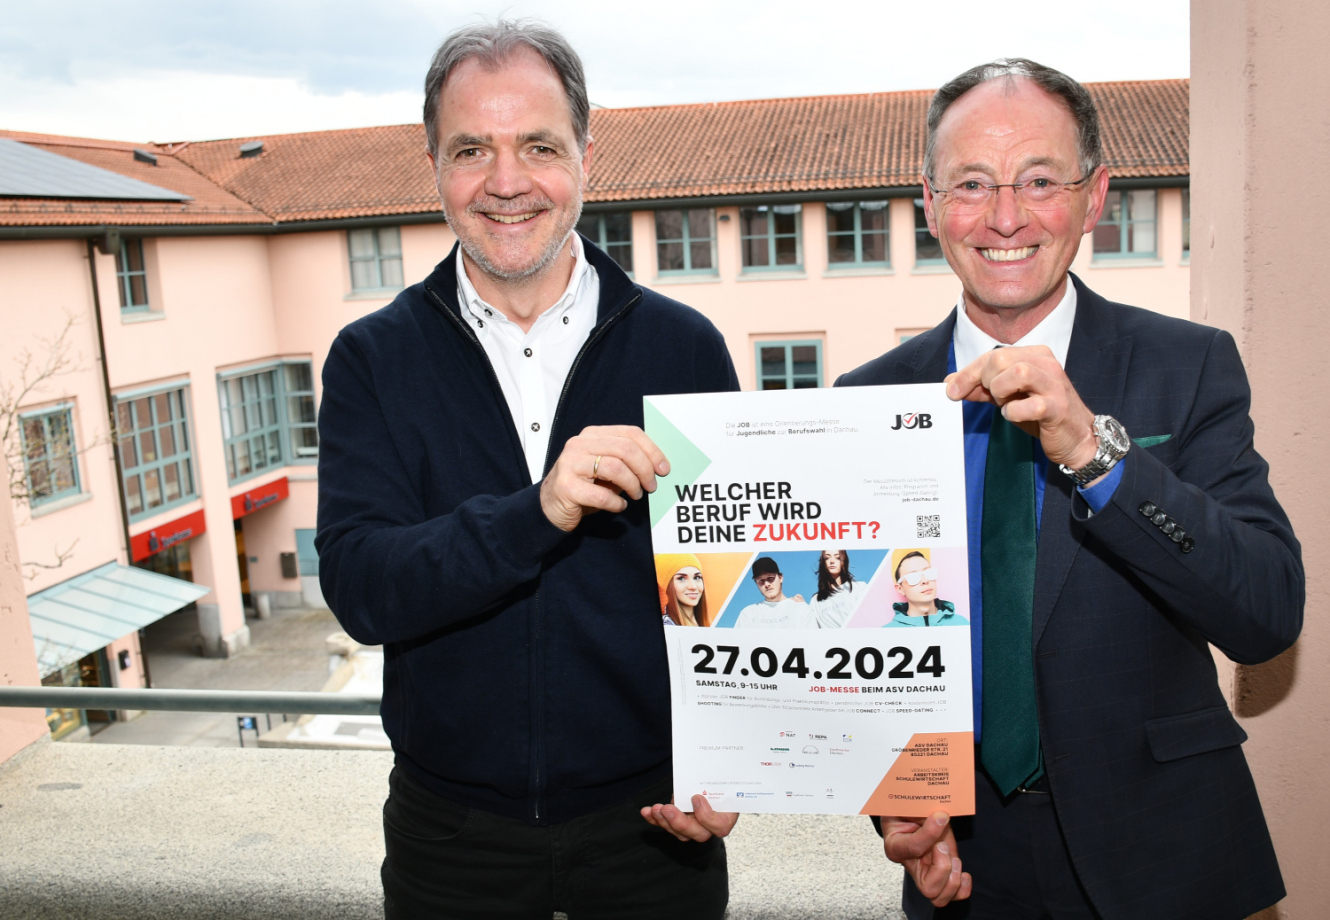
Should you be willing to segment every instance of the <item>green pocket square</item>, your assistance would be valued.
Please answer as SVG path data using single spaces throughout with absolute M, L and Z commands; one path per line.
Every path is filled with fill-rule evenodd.
M 1142 448 L 1148 448 L 1166 442 L 1174 436 L 1171 434 L 1166 434 L 1136 438 L 1133 439 L 1134 443 Z

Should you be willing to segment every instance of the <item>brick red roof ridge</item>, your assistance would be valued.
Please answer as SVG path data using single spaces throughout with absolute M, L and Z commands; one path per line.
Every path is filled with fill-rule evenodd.
M 930 97 L 937 91 L 933 89 L 913 90 L 871 91 L 856 93 L 841 93 L 818 95 L 763 97 L 733 100 L 722 100 L 688 103 L 666 103 L 655 105 L 616 107 L 603 106 L 592 110 L 592 116 L 597 112 L 620 112 L 657 111 L 671 109 L 690 109 L 702 107 L 717 107 L 817 100 L 829 100 L 856 99 L 879 96 L 907 96 L 917 94 L 924 94 Z
M 160 146 L 150 142 L 134 142 L 49 134 L 37 132 L 29 132 L 7 129 L 0 129 L 0 137 L 17 141 L 27 144 L 130 151 L 136 148 L 148 149 Z

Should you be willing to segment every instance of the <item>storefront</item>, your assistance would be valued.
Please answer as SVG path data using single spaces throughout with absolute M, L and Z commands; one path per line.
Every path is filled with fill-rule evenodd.
M 145 685 L 146 669 L 139 641 L 140 629 L 198 600 L 210 591 L 181 579 L 111 562 L 27 597 L 37 661 L 44 686 L 140 687 Z M 85 727 L 93 731 L 114 720 L 115 714 L 95 711 L 49 710 L 48 723 L 55 739 L 71 737 Z
M 269 615 L 271 603 L 260 603 L 265 599 L 257 597 L 251 585 L 250 572 L 251 563 L 257 563 L 258 559 L 250 554 L 246 547 L 245 519 L 258 512 L 270 509 L 289 498 L 290 490 L 288 477 L 282 477 L 231 497 L 232 516 L 234 523 L 237 559 L 243 602 L 248 614 L 265 617 Z

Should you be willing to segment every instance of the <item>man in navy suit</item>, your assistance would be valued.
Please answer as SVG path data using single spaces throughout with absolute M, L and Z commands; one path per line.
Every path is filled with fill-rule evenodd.
M 1245 736 L 1224 703 L 1209 645 L 1241 664 L 1263 662 L 1290 647 L 1301 629 L 1305 591 L 1299 546 L 1267 480 L 1268 464 L 1254 451 L 1249 387 L 1234 341 L 1228 333 L 1105 300 L 1068 272 L 1083 236 L 1095 226 L 1109 194 L 1097 114 L 1086 90 L 1063 74 L 1026 60 L 1004 60 L 972 69 L 938 91 L 929 112 L 923 187 L 928 220 L 964 290 L 954 312 L 941 325 L 843 377 L 838 386 L 946 382 L 949 397 L 964 401 L 978 780 L 976 816 L 950 820 L 946 814 L 882 818 L 886 855 L 907 868 L 904 900 L 907 917 L 1241 920 L 1282 898 L 1285 889 L 1242 747 Z

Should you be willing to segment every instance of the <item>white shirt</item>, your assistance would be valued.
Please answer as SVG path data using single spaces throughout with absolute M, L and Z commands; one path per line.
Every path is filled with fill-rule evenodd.
M 790 598 L 784 598 L 777 602 L 764 601 L 747 606 L 740 613 L 735 623 L 735 628 L 790 628 L 813 629 L 817 628 L 817 620 L 808 604 L 797 602 Z
M 1075 317 L 1077 302 L 1075 287 L 1068 277 L 1065 295 L 1055 308 L 1033 329 L 1013 345 L 1021 347 L 1043 345 L 1049 347 L 1060 365 L 1065 367 Z M 957 319 L 953 339 L 957 370 L 962 369 L 985 353 L 1002 344 L 979 329 L 968 316 L 963 292 L 957 306 Z
M 814 612 L 820 629 L 843 628 L 863 598 L 855 590 L 859 582 L 848 582 L 833 590 L 825 600 L 819 600 L 815 595 L 808 604 Z
M 528 333 L 480 298 L 469 279 L 460 252 L 457 261 L 458 298 L 463 310 L 463 317 L 474 329 L 496 374 L 519 436 L 532 482 L 541 481 L 553 419 L 564 384 L 577 355 L 597 321 L 599 298 L 599 275 L 588 263 L 578 234 L 571 235 L 574 264 L 566 291 L 552 307 L 540 314 Z

